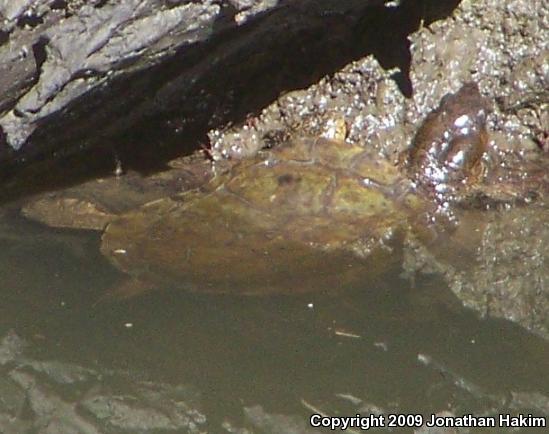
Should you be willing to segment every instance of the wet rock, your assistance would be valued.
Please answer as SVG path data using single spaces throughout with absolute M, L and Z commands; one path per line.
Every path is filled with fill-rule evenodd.
M 502 130 L 511 135 L 523 138 L 529 137 L 539 141 L 548 124 L 542 125 L 542 115 L 547 109 L 548 99 L 546 91 L 549 80 L 549 55 L 545 42 L 549 34 L 546 14 L 540 13 L 544 8 L 542 1 L 529 2 L 515 1 L 506 4 L 493 0 L 485 0 L 480 2 L 464 1 L 454 15 L 453 25 L 436 23 L 414 35 L 413 50 L 412 78 L 426 91 L 426 96 L 418 98 L 419 104 L 433 105 L 437 101 L 430 98 L 439 93 L 439 88 L 449 85 L 453 87 L 470 77 L 476 80 L 483 92 L 493 97 L 495 102 L 492 115 L 489 121 L 496 130 Z M 499 26 L 505 22 L 504 31 Z M 520 110 L 521 105 L 529 110 Z M 440 65 L 432 69 L 433 64 Z
M 11 379 L 3 375 L 0 378 L 0 431 L 7 434 L 23 433 L 28 431 L 31 424 L 22 417 L 26 403 L 26 396 L 24 390 L 15 382 Z
M 413 99 L 405 99 L 394 75 L 396 70 L 383 70 L 383 62 L 370 56 L 350 63 L 333 75 L 325 77 L 309 88 L 288 93 L 263 110 L 259 117 L 251 119 L 253 128 L 260 132 L 278 128 L 282 125 L 287 129 L 298 128 L 317 135 L 334 114 L 341 115 L 345 118 L 349 131 L 347 140 L 353 143 L 362 143 L 375 148 L 385 155 L 394 156 L 407 146 L 420 120 L 435 107 L 446 93 L 454 91 L 467 81 L 478 82 L 482 93 L 493 101 L 490 127 L 516 139 L 507 139 L 514 144 L 514 149 L 522 150 L 526 141 L 533 140 L 539 147 L 547 133 L 547 81 L 549 77 L 549 59 L 545 44 L 549 34 L 542 1 L 529 2 L 515 1 L 511 5 L 493 0 L 463 1 L 455 11 L 451 20 L 438 21 L 423 27 L 411 35 L 411 55 L 410 76 L 413 87 Z M 510 30 L 501 33 L 501 22 L 506 22 Z M 496 146 L 504 147 L 510 144 L 503 141 Z
M 500 217 L 494 218 L 485 232 L 481 247 L 478 253 L 477 266 L 471 270 L 450 277 L 452 289 L 465 304 L 488 316 L 507 318 L 549 339 L 549 275 L 547 260 L 549 256 L 549 229 L 547 225 L 548 211 L 531 206 L 527 209 L 502 211 Z
M 128 373 L 98 368 L 94 369 L 56 360 L 38 360 L 23 351 L 29 345 L 14 332 L 7 332 L 0 344 L 1 363 L 8 370 L 0 374 L 0 431 L 4 433 L 22 433 L 39 431 L 45 433 L 57 434 L 62 432 L 83 434 L 133 432 L 178 432 L 195 433 L 204 432 L 206 417 L 199 409 L 201 396 L 192 388 L 181 385 L 170 385 L 142 380 L 136 381 L 127 377 Z
M 511 392 L 511 402 L 508 404 L 511 409 L 525 413 L 529 410 L 542 415 L 549 416 L 549 396 L 536 392 Z
M 10 373 L 10 377 L 25 391 L 25 395 L 28 403 L 29 409 L 32 413 L 34 421 L 33 425 L 40 428 L 41 432 L 52 434 L 63 432 L 71 432 L 85 434 L 98 434 L 102 431 L 78 414 L 75 403 L 66 401 L 59 397 L 51 388 L 46 385 L 40 384 L 34 376 L 25 372 L 17 370 Z
M 472 308 L 483 317 L 504 318 L 517 323 L 528 330 L 549 340 L 549 295 L 547 291 L 549 280 L 549 273 L 547 268 L 549 229 L 545 223 L 549 212 L 545 203 L 516 208 L 503 208 L 492 214 L 483 231 L 483 235 L 477 250 L 471 252 L 467 266 L 463 265 L 454 267 L 450 264 L 442 264 L 422 248 L 417 246 L 409 246 L 411 250 L 405 254 L 405 267 L 429 273 L 440 273 L 444 275 L 452 290 L 465 306 Z
M 11 331 L 4 336 L 0 342 L 0 365 L 5 365 L 17 359 L 23 352 L 27 344 L 16 334 Z
M 267 412 L 260 406 L 252 406 L 244 409 L 246 419 L 256 428 L 261 432 L 267 434 L 273 434 L 283 432 L 289 434 L 312 434 L 319 431 L 317 428 L 313 428 L 304 420 L 296 416 L 292 416 L 276 414 L 271 414 Z
M 156 383 L 139 382 L 131 393 L 113 390 L 100 390 L 88 395 L 81 404 L 82 408 L 94 416 L 97 420 L 102 421 L 113 430 L 131 433 L 156 431 L 169 432 L 203 433 L 207 418 L 201 412 L 189 405 L 189 399 L 195 399 L 187 388 L 180 386 L 172 387 Z

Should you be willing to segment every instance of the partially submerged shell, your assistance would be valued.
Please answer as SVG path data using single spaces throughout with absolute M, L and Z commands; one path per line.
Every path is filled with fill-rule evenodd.
M 195 291 L 246 294 L 297 293 L 356 286 L 364 283 L 365 276 L 373 277 L 387 271 L 396 260 L 390 248 L 391 241 L 409 230 L 409 216 L 426 204 L 412 194 L 410 182 L 399 175 L 397 168 L 385 160 L 372 157 L 360 147 L 324 139 L 301 139 L 282 146 L 264 158 L 242 162 L 211 187 L 211 191 L 192 192 L 154 202 L 124 215 L 110 224 L 103 236 L 102 252 L 113 260 L 116 266 L 138 279 L 169 287 L 179 287 Z
M 473 260 L 487 219 L 483 215 L 484 206 L 470 206 L 478 198 L 509 203 L 517 199 L 527 201 L 532 194 L 540 196 L 549 193 L 548 157 L 537 162 L 521 161 L 512 169 L 487 158 L 486 105 L 476 86 L 469 84 L 456 93 L 445 97 L 438 108 L 429 115 L 417 134 L 410 150 L 397 166 L 359 146 L 323 138 L 295 138 L 286 144 L 234 165 L 229 171 L 196 190 L 179 193 L 179 171 L 168 171 L 130 185 L 122 179 L 118 188 L 113 180 L 51 196 L 28 206 L 26 212 L 51 225 L 83 228 L 95 225 L 101 229 L 106 222 L 110 222 L 103 236 L 102 251 L 117 267 L 141 283 L 141 288 L 162 287 L 203 292 L 245 294 L 299 293 L 361 287 L 384 273 L 399 271 L 401 257 L 393 246 L 401 244 L 404 237 L 430 244 L 434 253 L 450 262 Z M 66 213 L 54 212 L 49 205 L 65 204 Z M 90 209 L 96 219 L 89 225 L 86 214 Z M 131 295 L 132 287 L 127 285 L 123 288 Z

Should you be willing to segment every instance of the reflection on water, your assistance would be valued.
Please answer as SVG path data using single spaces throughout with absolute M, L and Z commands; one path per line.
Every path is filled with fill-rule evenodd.
M 27 364 L 13 375 L 15 365 L 4 364 L 3 375 L 22 386 L 24 376 L 38 369 L 27 360 L 48 360 L 99 372 L 56 392 L 63 402 L 78 401 L 82 413 L 97 432 L 139 432 L 139 426 L 116 424 L 114 415 L 106 416 L 100 404 L 113 405 L 112 396 L 128 395 L 130 386 L 135 392 L 129 404 L 169 413 L 168 406 L 182 399 L 172 388 L 183 387 L 197 392 L 188 399 L 205 418 L 192 420 L 209 432 L 247 432 L 236 428 L 248 426 L 251 432 L 308 432 L 307 419 L 314 409 L 330 415 L 351 415 L 374 411 L 428 414 L 445 410 L 455 413 L 495 414 L 505 411 L 529 410 L 540 415 L 549 396 L 549 343 L 504 320 L 483 320 L 460 306 L 442 281 L 430 277 L 417 280 L 414 289 L 396 274 L 374 287 L 337 296 L 317 295 L 298 298 L 239 298 L 191 295 L 174 291 L 153 293 L 133 300 L 115 303 L 97 303 L 103 293 L 123 278 L 99 254 L 99 236 L 93 233 L 51 230 L 16 219 L 5 222 L 0 235 L 0 289 L 3 301 L 0 307 L 0 337 L 14 333 L 31 344 L 26 350 Z M 136 393 L 136 387 L 155 387 L 157 402 Z M 172 419 L 162 432 L 181 429 Z M 32 382 L 46 381 L 39 374 Z M 195 432 L 190 424 L 183 432 Z M 154 424 L 150 417 L 141 425 Z M 103 391 L 107 382 L 111 395 Z M 7 387 L 1 378 L 0 389 Z

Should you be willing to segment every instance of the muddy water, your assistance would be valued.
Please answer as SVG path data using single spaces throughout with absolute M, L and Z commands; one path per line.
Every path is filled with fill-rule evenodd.
M 549 416 L 549 343 L 504 320 L 483 319 L 461 306 L 440 278 L 419 276 L 414 285 L 398 276 L 399 270 L 367 287 L 335 296 L 310 296 L 299 298 L 256 298 L 204 297 L 177 292 L 159 292 L 119 303 L 101 303 L 101 295 L 123 278 L 98 252 L 99 237 L 95 232 L 51 230 L 16 217 L 3 221 L 0 256 L 0 339 L 0 427 L 2 432 L 32 432 L 39 427 L 50 427 L 39 432 L 247 432 L 300 433 L 315 432 L 308 424 L 311 413 L 346 416 L 375 413 L 432 413 L 447 411 L 456 414 L 496 415 L 510 412 Z M 506 432 L 500 428 L 484 432 Z

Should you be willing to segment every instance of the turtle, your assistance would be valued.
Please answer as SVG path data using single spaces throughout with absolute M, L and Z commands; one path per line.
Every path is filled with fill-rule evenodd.
M 488 157 L 489 136 L 486 125 L 489 106 L 475 83 L 466 83 L 457 92 L 446 95 L 420 126 L 410 147 L 394 162 L 360 145 L 322 137 L 295 137 L 280 145 L 260 152 L 256 157 L 239 161 L 198 187 L 163 195 L 161 189 L 148 197 L 146 203 L 132 203 L 132 207 L 121 212 L 106 212 L 93 205 L 82 206 L 80 201 L 73 202 L 72 209 L 78 209 L 78 218 L 61 225 L 102 229 L 101 251 L 115 267 L 131 277 L 130 284 L 119 289 L 120 296 L 129 296 L 150 288 L 174 288 L 200 293 L 243 295 L 296 294 L 363 287 L 368 279 L 380 279 L 385 273 L 394 273 L 400 260 L 399 249 L 405 239 L 413 238 L 444 253 L 457 251 L 446 243 L 457 245 L 460 256 L 474 248 L 480 215 L 486 210 L 480 204 L 527 202 L 549 190 L 546 159 L 521 165 L 513 173 Z M 26 215 L 56 226 L 51 212 L 44 213 L 43 199 L 26 206 Z M 82 217 L 89 211 L 102 217 L 97 220 Z

